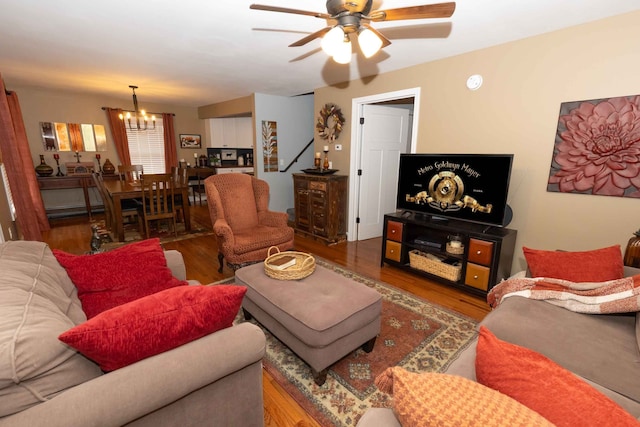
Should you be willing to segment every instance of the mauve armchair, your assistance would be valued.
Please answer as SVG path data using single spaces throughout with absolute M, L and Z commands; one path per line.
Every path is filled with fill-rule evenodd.
M 218 271 L 222 272 L 225 258 L 228 266 L 234 270 L 244 265 L 261 261 L 267 258 L 269 247 L 276 246 L 281 252 L 293 248 L 294 232 L 292 228 L 287 225 L 287 214 L 283 212 L 276 212 L 268 210 L 269 194 L 269 187 L 267 183 L 250 175 L 237 173 L 230 173 L 210 176 L 204 180 L 210 214 L 214 232 L 217 238 L 219 252 L 218 256 L 220 267 Z

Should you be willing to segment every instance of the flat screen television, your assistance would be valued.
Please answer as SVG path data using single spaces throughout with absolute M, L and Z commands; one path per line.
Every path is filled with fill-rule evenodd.
M 454 219 L 474 222 L 494 226 L 506 226 L 511 218 L 511 211 L 507 204 L 507 198 L 513 158 L 513 154 L 400 154 L 397 200 L 397 209 L 431 216 L 434 219 Z

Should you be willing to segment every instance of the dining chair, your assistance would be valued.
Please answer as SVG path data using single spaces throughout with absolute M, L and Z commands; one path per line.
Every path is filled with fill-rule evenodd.
M 189 182 L 188 169 L 186 168 L 171 166 L 171 172 L 176 186 L 180 188 L 184 186 L 188 186 Z M 183 198 L 182 193 L 174 189 L 175 194 L 174 196 L 174 200 L 176 212 L 178 214 L 179 220 L 185 221 L 185 214 L 184 203 L 190 204 L 189 196 L 187 195 L 186 202 Z
M 176 215 L 174 195 L 175 197 L 174 186 L 174 176 L 170 173 L 164 174 L 142 174 L 140 179 L 142 194 L 142 202 L 139 207 L 139 217 L 141 226 L 144 226 L 144 231 L 146 238 L 149 238 L 150 232 L 150 223 L 153 221 L 168 220 L 172 221 L 174 234 L 177 238 Z
M 144 173 L 143 165 L 118 165 L 118 173 L 120 177 L 121 181 L 131 182 L 140 180 L 140 176 Z
M 102 175 L 99 173 L 94 173 L 92 176 L 94 184 L 98 190 L 100 196 L 103 202 L 105 217 L 105 226 L 109 231 L 113 231 L 115 227 L 115 221 L 122 221 L 123 224 L 134 224 L 138 223 L 137 217 L 138 213 L 138 205 L 132 200 L 122 200 L 122 218 L 115 218 L 115 210 L 113 205 L 113 201 L 109 195 L 104 185 L 104 181 Z
M 190 182 L 189 186 L 190 185 L 193 196 L 194 206 L 196 202 L 196 193 L 199 198 L 199 204 L 202 205 L 202 195 L 204 194 L 206 198 L 206 192 L 204 184 L 204 180 L 208 177 L 217 173 L 215 168 L 208 169 L 198 168 L 195 173 L 196 180 Z

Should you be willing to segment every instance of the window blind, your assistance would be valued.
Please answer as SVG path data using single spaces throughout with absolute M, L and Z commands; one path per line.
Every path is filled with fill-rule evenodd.
M 156 121 L 155 129 L 145 130 L 147 131 L 130 130 L 127 125 L 126 130 L 128 141 L 131 160 L 131 164 L 142 164 L 145 173 L 166 173 L 165 163 L 164 134 L 162 119 Z

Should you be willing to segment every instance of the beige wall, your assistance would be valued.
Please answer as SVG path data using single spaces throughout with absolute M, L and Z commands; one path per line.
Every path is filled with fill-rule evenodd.
M 198 115 L 200 119 L 215 118 L 234 117 L 247 116 L 251 116 L 254 108 L 254 95 L 244 97 L 199 107 L 198 110 Z
M 421 92 L 418 117 L 417 152 L 486 153 L 511 153 L 515 154 L 509 201 L 515 213 L 510 227 L 518 230 L 517 252 L 513 271 L 525 266 L 520 246 L 553 249 L 583 250 L 614 244 L 625 246 L 627 241 L 639 226 L 640 201 L 636 199 L 546 192 L 546 187 L 561 102 L 640 94 L 640 59 L 637 43 L 640 38 L 640 11 L 556 32 L 380 75 L 372 79 L 351 81 L 346 85 L 319 88 L 315 92 L 315 116 L 325 103 L 334 103 L 341 107 L 347 122 L 337 142 L 343 144 L 343 152 L 332 152 L 334 167 L 344 171 L 349 170 L 351 145 L 352 99 L 417 87 Z M 466 89 L 465 83 L 468 76 L 477 73 L 484 75 L 484 85 L 475 93 Z M 315 152 L 324 142 L 317 137 Z
M 15 91 L 19 99 L 34 165 L 39 164 L 39 154 L 45 154 L 45 161 L 56 170 L 52 152 L 45 152 L 40 131 L 39 122 L 87 123 L 105 125 L 108 148 L 107 152 L 101 152 L 101 165 L 108 158 L 117 167 L 119 160 L 114 147 L 105 111 L 101 107 L 118 107 L 129 110 L 133 108 L 132 97 L 114 99 L 92 94 L 54 91 L 40 88 L 11 85 L 11 81 L 6 81 L 7 89 Z M 177 158 L 193 158 L 194 152 L 199 154 L 206 153 L 205 143 L 201 150 L 180 149 L 178 135 L 182 133 L 199 134 L 204 138 L 204 121 L 198 118 L 197 108 L 156 104 L 145 102 L 143 93 L 138 93 L 139 107 L 151 112 L 167 112 L 175 114 L 174 123 L 176 134 Z M 68 207 L 72 205 L 85 206 L 81 190 L 56 190 L 44 192 L 43 198 L 47 207 L 55 206 Z M 72 152 L 60 152 L 60 163 L 76 161 Z M 81 153 L 81 161 L 96 161 L 95 153 Z M 97 193 L 91 192 L 92 199 L 97 202 Z

